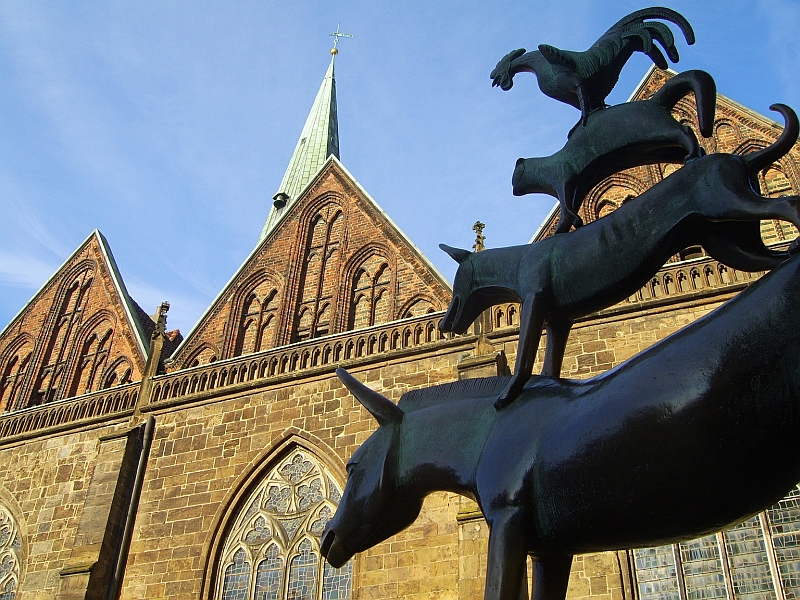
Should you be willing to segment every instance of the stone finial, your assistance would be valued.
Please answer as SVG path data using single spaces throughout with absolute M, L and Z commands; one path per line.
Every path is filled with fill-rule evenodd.
M 478 252 L 486 249 L 484 243 L 485 237 L 482 233 L 485 226 L 482 222 L 476 221 L 472 228 L 476 233 L 476 240 L 473 246 L 473 251 Z
M 170 306 L 169 302 L 165 301 L 161 303 L 158 309 L 156 317 L 156 327 L 152 335 L 153 339 L 164 335 L 166 330 L 167 314 Z

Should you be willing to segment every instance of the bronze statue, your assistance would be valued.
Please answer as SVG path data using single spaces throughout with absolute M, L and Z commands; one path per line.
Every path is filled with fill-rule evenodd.
M 682 15 L 670 9 L 659 7 L 653 7 L 637 11 L 620 20 L 607 31 L 585 52 L 565 51 L 542 43 L 537 51 L 525 53 L 525 49 L 513 50 L 500 61 L 490 75 L 494 85 L 506 90 L 512 88 L 514 75 L 520 72 L 530 72 L 536 74 L 539 87 L 544 94 L 581 110 L 581 122 L 585 125 L 590 113 L 605 106 L 605 99 L 617 83 L 621 70 L 634 52 L 643 52 L 661 69 L 669 68 L 667 62 L 654 41 L 660 42 L 671 62 L 678 62 L 679 57 L 672 32 L 665 24 L 647 19 L 661 19 L 677 24 L 689 45 L 694 44 L 695 36 L 690 24 Z
M 797 139 L 800 128 L 796 114 L 788 106 L 777 104 L 770 107 L 783 115 L 787 125 L 778 140 L 767 148 L 744 156 L 718 153 L 696 159 L 614 212 L 569 234 L 553 236 L 532 244 L 472 252 L 439 245 L 459 263 L 454 284 L 453 299 L 438 328 L 463 334 L 480 313 L 496 303 L 521 301 L 520 334 L 514 374 L 496 400 L 498 410 L 513 401 L 531 375 L 543 325 L 547 327 L 547 347 L 542 375 L 559 378 L 568 333 L 575 319 L 615 304 L 639 290 L 671 256 L 689 246 L 702 245 L 711 256 L 729 266 L 748 272 L 774 268 L 790 254 L 767 249 L 760 237 L 760 219 L 782 219 L 800 228 L 800 197 L 764 198 L 752 189 L 756 174 L 787 153 Z
M 339 507 L 322 536 L 321 551 L 331 565 L 340 568 L 354 553 L 364 551 L 410 525 L 419 514 L 425 495 L 438 490 L 460 493 L 477 501 L 490 527 L 485 600 L 515 600 L 526 597 L 525 565 L 528 554 L 534 560 L 535 600 L 563 600 L 574 554 L 663 544 L 696 538 L 742 521 L 783 497 L 800 479 L 800 257 L 793 257 L 726 305 L 602 375 L 586 381 L 562 381 L 537 376 L 525 386 L 518 401 L 499 413 L 493 407 L 495 395 L 507 384 L 507 378 L 472 379 L 405 393 L 397 405 L 339 369 L 337 375 L 381 425 L 357 450 L 347 465 L 348 479 Z M 748 485 L 742 485 L 740 473 L 748 473 Z
M 548 157 L 518 159 L 512 180 L 513 194 L 519 196 L 534 193 L 546 193 L 558 198 L 560 205 L 560 217 L 556 233 L 565 233 L 573 225 L 577 228 L 583 224 L 577 213 L 586 195 L 602 180 L 622 170 L 648 164 L 685 162 L 700 157 L 703 152 L 692 129 L 676 121 L 670 111 L 681 98 L 692 91 L 695 95 L 700 133 L 708 139 L 713 133 L 716 98 L 716 88 L 713 78 L 705 71 L 687 71 L 669 79 L 650 99 L 622 104 L 591 113 L 584 126 L 578 125 L 571 131 L 567 142 L 561 150 Z
M 515 51 L 506 56 L 492 73 L 495 85 L 510 89 L 515 72 L 534 71 L 543 93 L 581 109 L 582 116 L 562 150 L 550 157 L 518 160 L 513 180 L 515 194 L 542 192 L 558 196 L 561 206 L 560 233 L 533 244 L 471 252 L 441 245 L 459 263 L 452 302 L 438 327 L 462 334 L 483 311 L 501 301 L 523 302 L 515 375 L 468 380 L 407 392 L 397 405 L 340 369 L 337 375 L 380 424 L 348 462 L 348 481 L 339 507 L 323 533 L 320 551 L 334 567 L 407 527 L 418 517 L 425 495 L 441 489 L 474 498 L 490 526 L 485 600 L 519 600 L 527 597 L 526 558 L 534 559 L 535 600 L 564 600 L 574 554 L 665 544 L 700 537 L 741 521 L 779 500 L 800 478 L 800 255 L 800 237 L 785 252 L 768 249 L 760 236 L 760 220 L 781 219 L 800 227 L 800 196 L 765 198 L 758 193 L 757 174 L 790 151 L 800 132 L 797 115 L 786 105 L 771 106 L 785 117 L 784 131 L 772 146 L 747 155 L 717 154 L 703 156 L 695 135 L 670 115 L 670 109 L 689 91 L 695 92 L 701 134 L 712 135 L 716 87 L 707 72 L 691 71 L 673 78 L 650 100 L 605 109 L 605 100 L 632 52 L 643 51 L 661 68 L 668 66 L 655 41 L 673 62 L 679 60 L 671 30 L 657 19 L 675 22 L 691 45 L 695 37 L 685 18 L 669 8 L 639 10 L 618 22 L 585 53 L 567 52 L 543 44 L 537 52 Z M 559 378 L 568 334 L 575 319 L 613 305 L 639 290 L 674 253 L 699 244 L 714 258 L 740 271 L 774 270 L 724 306 L 604 374 L 581 382 Z M 660 162 L 687 162 L 682 168 L 604 218 L 568 233 L 586 194 L 596 183 L 621 169 Z M 547 327 L 547 345 L 542 376 L 530 377 L 543 326 Z M 752 478 L 745 487 L 740 480 L 742 470 Z

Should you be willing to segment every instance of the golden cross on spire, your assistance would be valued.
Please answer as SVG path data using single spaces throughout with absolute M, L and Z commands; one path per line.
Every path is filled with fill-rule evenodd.
M 341 33 L 339 29 L 341 24 L 337 23 L 337 30 L 329 35 L 334 37 L 333 47 L 331 50 L 331 54 L 335 55 L 338 54 L 337 46 L 339 38 L 353 38 L 354 36 L 348 33 Z

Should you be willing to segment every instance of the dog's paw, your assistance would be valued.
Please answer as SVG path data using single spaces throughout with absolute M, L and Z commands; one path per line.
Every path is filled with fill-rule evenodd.
M 515 388 L 513 380 L 508 385 L 501 393 L 494 404 L 494 408 L 499 411 L 512 403 L 519 393 Z

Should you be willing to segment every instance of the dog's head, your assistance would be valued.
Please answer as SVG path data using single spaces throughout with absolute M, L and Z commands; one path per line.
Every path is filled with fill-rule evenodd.
M 439 247 L 459 263 L 454 282 L 453 297 L 446 313 L 438 326 L 441 331 L 463 334 L 481 313 L 484 310 L 490 306 L 480 301 L 479 294 L 476 294 L 475 277 L 475 267 L 472 259 L 475 253 L 465 250 L 451 247 L 441 243 Z

